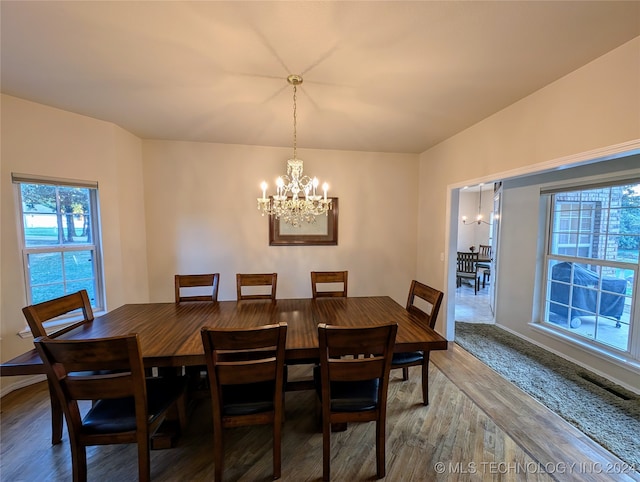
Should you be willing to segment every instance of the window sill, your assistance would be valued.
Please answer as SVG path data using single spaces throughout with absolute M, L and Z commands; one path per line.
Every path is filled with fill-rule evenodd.
M 603 360 L 614 364 L 631 372 L 640 374 L 640 361 L 620 353 L 616 353 L 597 346 L 593 344 L 579 340 L 571 336 L 566 335 L 559 331 L 545 326 L 541 323 L 528 323 L 531 328 L 539 332 L 567 343 L 591 355 L 593 355 Z
M 73 316 L 69 317 L 66 317 L 45 323 L 45 329 L 48 334 L 65 328 L 82 319 L 82 316 Z M 18 332 L 18 336 L 24 339 L 33 338 L 33 334 L 28 326 L 22 330 Z M 93 316 L 98 316 L 104 314 L 104 311 L 96 311 Z

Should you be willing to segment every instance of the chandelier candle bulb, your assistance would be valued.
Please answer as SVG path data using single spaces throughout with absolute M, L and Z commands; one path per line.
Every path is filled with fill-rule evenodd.
M 262 192 L 262 198 L 263 202 L 266 198 L 266 194 L 267 184 L 264 180 L 261 184 Z
M 277 195 L 279 199 L 284 193 L 283 192 L 284 182 L 282 178 L 283 177 L 278 177 L 276 182 L 277 188 Z

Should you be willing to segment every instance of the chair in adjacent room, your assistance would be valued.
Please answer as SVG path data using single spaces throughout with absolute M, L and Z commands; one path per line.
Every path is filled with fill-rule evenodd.
M 212 302 L 217 302 L 220 273 L 214 273 L 212 274 L 205 274 L 175 275 L 175 303 L 207 301 Z M 208 384 L 208 380 L 206 372 L 206 365 L 200 366 L 189 366 L 185 367 L 185 372 L 189 379 L 190 395 L 195 398 L 200 398 L 207 397 L 209 393 Z
M 318 324 L 318 331 L 320 354 L 320 365 L 315 371 L 317 391 L 320 399 L 323 436 L 323 480 L 330 481 L 330 441 L 332 424 L 345 424 L 349 422 L 376 421 L 376 478 L 384 478 L 386 470 L 385 457 L 387 395 L 392 356 L 398 324 L 389 324 L 355 328 L 322 324 Z
M 208 274 L 175 275 L 175 303 L 189 301 L 217 301 L 220 273 Z M 211 287 L 211 289 L 204 291 L 205 287 Z
M 347 297 L 348 283 L 348 271 L 311 271 L 312 298 L 331 297 Z M 324 285 L 325 289 L 322 289 L 322 287 L 317 285 Z M 326 287 L 327 284 L 330 285 L 328 290 Z M 340 287 L 343 289 L 330 289 L 333 288 L 338 288 Z
M 479 262 L 478 260 L 477 266 L 479 273 L 482 273 L 482 287 L 485 288 L 486 284 L 490 279 L 491 271 L 492 247 L 489 245 L 484 245 L 480 244 L 478 252 L 479 258 L 478 256 Z
M 480 279 L 477 265 L 478 263 L 478 252 L 457 252 L 457 268 L 456 273 L 457 287 L 461 287 L 463 278 L 473 282 L 474 290 L 474 295 L 477 294 L 479 287 Z
M 250 425 L 271 424 L 273 432 L 273 479 L 281 477 L 281 434 L 283 418 L 283 404 L 284 364 L 287 323 L 277 324 L 244 329 L 215 329 L 207 327 L 202 328 L 201 333 L 208 369 L 211 391 L 213 418 L 214 454 L 215 478 L 216 482 L 222 481 L 224 465 L 223 429 Z
M 410 287 L 409 294 L 406 306 L 407 311 L 421 318 L 427 326 L 433 329 L 435 325 L 443 297 L 443 292 L 414 280 L 413 280 Z M 403 380 L 409 380 L 409 367 L 416 366 L 422 366 L 422 385 L 423 405 L 429 405 L 428 386 L 429 351 L 422 351 L 417 351 L 394 353 L 392 361 L 392 369 L 402 369 L 403 373 Z M 420 307 L 416 305 L 416 298 L 423 300 L 419 302 L 425 309 L 430 307 L 429 314 Z
M 166 418 L 171 409 L 176 409 L 182 429 L 186 423 L 185 395 L 186 381 L 183 377 L 145 378 L 144 369 L 137 334 L 100 339 L 68 340 L 39 337 L 34 342 L 43 361 L 48 378 L 64 411 L 70 440 L 73 475 L 74 482 L 87 480 L 86 446 L 137 443 L 138 461 L 138 476 L 140 481 L 149 481 L 151 477 L 150 464 L 150 439 Z M 94 403 L 85 415 L 78 402 L 89 400 Z
M 61 329 L 49 333 L 49 338 L 54 338 L 86 323 L 93 322 L 94 316 L 86 289 L 77 292 L 36 304 L 27 306 L 22 310 L 34 339 L 47 335 L 44 324 L 52 319 L 78 311 L 79 319 L 74 317 L 72 322 Z M 49 381 L 52 430 L 52 444 L 58 444 L 62 441 L 63 421 L 63 412 L 52 386 Z
M 489 245 L 484 245 L 480 244 L 479 247 L 478 253 L 480 261 L 481 260 L 491 260 L 492 256 L 492 247 Z
M 236 274 L 237 284 L 237 300 L 251 300 L 266 299 L 275 300 L 276 298 L 277 280 L 277 273 L 259 274 L 241 274 Z M 267 293 L 255 293 L 243 292 L 243 287 L 250 287 L 250 289 L 254 287 L 270 287 Z

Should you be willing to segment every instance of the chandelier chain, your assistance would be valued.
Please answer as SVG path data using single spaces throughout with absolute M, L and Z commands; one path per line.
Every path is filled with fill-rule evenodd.
M 293 159 L 297 159 L 296 153 L 297 149 L 297 86 L 293 84 Z

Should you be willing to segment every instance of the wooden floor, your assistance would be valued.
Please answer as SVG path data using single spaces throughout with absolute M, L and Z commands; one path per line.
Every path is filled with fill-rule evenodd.
M 638 472 L 624 475 L 627 466 L 453 343 L 447 352 L 432 352 L 430 372 L 430 406 L 421 406 L 419 368 L 412 368 L 410 381 L 402 382 L 401 371 L 393 371 L 390 386 L 387 431 L 387 481 L 466 481 L 573 480 L 577 481 L 640 480 Z M 45 383 L 14 391 L 1 400 L 0 481 L 61 481 L 72 480 L 67 432 L 61 445 L 51 446 L 48 394 Z M 283 432 L 282 481 L 309 481 L 322 480 L 322 436 L 315 422 L 315 392 L 291 392 L 286 394 L 286 419 Z M 183 434 L 176 448 L 152 451 L 152 478 L 156 481 L 213 481 L 211 420 L 209 402 L 202 399 L 195 408 L 187 432 Z M 266 427 L 229 429 L 225 434 L 226 452 L 225 480 L 271 481 L 271 431 Z M 374 423 L 350 425 L 346 432 L 332 434 L 332 480 L 350 482 L 375 479 Z M 137 478 L 137 460 L 134 446 L 109 446 L 88 448 L 89 481 L 129 481 Z

